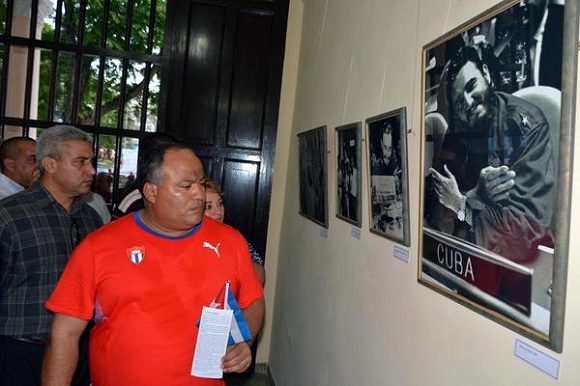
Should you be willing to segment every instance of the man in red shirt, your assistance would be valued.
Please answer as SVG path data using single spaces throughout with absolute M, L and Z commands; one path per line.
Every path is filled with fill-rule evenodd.
M 55 314 L 43 369 L 43 386 L 69 384 L 76 362 L 78 337 L 94 314 L 96 324 L 91 333 L 90 350 L 91 375 L 94 386 L 121 385 L 224 385 L 223 380 L 196 378 L 190 373 L 198 332 L 196 325 L 204 305 L 209 306 L 227 280 L 245 315 L 253 335 L 257 335 L 261 327 L 264 310 L 263 290 L 254 272 L 245 239 L 233 228 L 203 216 L 205 205 L 202 164 L 190 149 L 180 144 L 166 144 L 155 149 L 145 156 L 138 174 L 140 189 L 145 200 L 145 208 L 110 224 L 91 234 L 76 249 L 46 307 Z M 223 359 L 223 372 L 242 372 L 251 362 L 250 341 L 229 346 Z

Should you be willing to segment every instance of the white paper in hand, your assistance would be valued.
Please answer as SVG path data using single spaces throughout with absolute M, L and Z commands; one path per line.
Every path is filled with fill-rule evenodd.
M 232 310 L 224 310 L 207 307 L 204 306 L 202 312 L 192 366 L 191 375 L 207 378 L 222 378 L 223 374 L 221 358 L 225 355 L 231 323 L 233 313 Z

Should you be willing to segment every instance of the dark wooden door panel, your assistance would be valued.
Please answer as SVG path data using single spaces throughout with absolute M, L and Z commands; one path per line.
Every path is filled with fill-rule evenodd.
M 239 230 L 248 237 L 252 236 L 254 232 L 254 225 L 256 202 L 257 198 L 256 189 L 258 184 L 259 172 L 259 163 L 246 162 L 234 160 L 225 160 L 224 164 L 223 173 L 222 185 L 224 192 L 224 203 L 226 208 L 226 217 L 225 222 Z
M 261 148 L 262 127 L 263 127 L 265 103 L 257 103 L 257 101 L 265 101 L 268 78 L 268 72 L 273 15 L 268 13 L 240 12 L 238 19 L 238 27 L 236 37 L 236 44 L 232 82 L 232 94 L 230 118 L 227 142 L 229 146 L 257 149 Z
M 191 3 L 189 10 L 188 34 L 184 74 L 184 84 L 191 87 L 184 87 L 180 122 L 185 125 L 181 138 L 189 142 L 212 144 L 216 143 L 216 126 L 218 115 L 220 72 L 224 26 L 226 16 L 224 8 L 202 4 Z
M 202 160 L 206 174 L 223 187 L 226 207 L 226 222 L 240 230 L 263 255 L 265 251 L 271 191 L 272 173 L 284 48 L 288 0 L 168 0 L 166 43 L 164 50 L 164 66 L 160 113 L 162 120 L 159 126 L 191 146 Z
M 205 176 L 211 177 L 213 175 L 214 169 L 214 159 L 215 158 L 202 155 L 197 152 L 196 153 L 200 159 L 203 165 Z

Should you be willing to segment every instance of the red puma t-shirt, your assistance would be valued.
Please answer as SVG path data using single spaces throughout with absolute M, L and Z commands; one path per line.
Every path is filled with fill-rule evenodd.
M 148 229 L 136 214 L 119 219 L 89 235 L 75 250 L 46 306 L 51 311 L 87 320 L 95 317 L 96 324 L 91 333 L 90 346 L 90 363 L 93 386 L 138 385 L 142 386 L 225 385 L 222 380 L 197 378 L 190 375 L 198 329 L 196 325 L 201 316 L 202 306 L 208 306 L 227 281 L 241 308 L 245 308 L 262 297 L 263 291 L 254 271 L 249 255 L 247 242 L 239 232 L 226 225 L 205 217 L 200 225 L 184 236 L 177 238 L 167 238 Z

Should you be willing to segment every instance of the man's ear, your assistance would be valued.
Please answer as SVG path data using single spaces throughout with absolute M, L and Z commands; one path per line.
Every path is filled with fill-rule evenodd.
M 15 161 L 11 159 L 7 158 L 5 158 L 3 162 L 2 169 L 2 170 L 10 172 L 14 170 Z
M 158 189 L 157 185 L 154 184 L 150 182 L 145 182 L 144 186 L 143 187 L 143 195 L 145 200 L 149 202 L 155 203 L 157 195 Z
M 55 159 L 47 156 L 48 157 L 44 157 L 41 161 L 41 164 L 43 168 L 47 173 L 52 174 L 56 172 L 57 167 L 57 163 Z
M 492 81 L 488 66 L 485 64 L 483 64 L 482 69 L 482 73 L 485 78 L 492 87 L 493 85 L 493 81 Z

